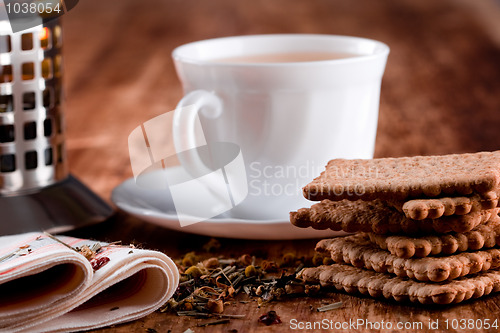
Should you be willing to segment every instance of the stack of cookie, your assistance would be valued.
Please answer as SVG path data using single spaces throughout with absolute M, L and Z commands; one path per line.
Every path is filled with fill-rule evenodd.
M 398 301 L 409 300 L 413 302 L 447 304 L 478 297 L 500 290 L 500 250 L 500 220 L 498 213 L 500 186 L 500 151 L 471 154 L 402 158 L 391 158 L 367 160 L 333 160 L 329 162 L 324 172 L 304 188 L 304 194 L 309 200 L 322 201 L 309 208 L 304 208 L 290 214 L 291 222 L 298 227 L 311 227 L 317 229 L 341 230 L 355 234 L 338 238 L 322 240 L 316 245 L 316 251 L 330 255 L 335 264 L 306 269 L 300 274 L 306 282 L 330 286 L 350 292 L 358 292 L 376 297 L 392 298 Z

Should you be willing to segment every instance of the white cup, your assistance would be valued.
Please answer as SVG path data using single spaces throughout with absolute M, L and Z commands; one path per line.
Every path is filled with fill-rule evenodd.
M 376 134 L 381 81 L 390 47 L 380 42 L 362 38 L 330 35 L 282 34 L 228 37 L 195 42 L 180 46 L 173 51 L 175 66 L 186 95 L 180 102 L 174 116 L 174 141 L 177 152 L 190 151 L 189 158 L 181 158 L 181 163 L 189 170 L 205 168 L 203 160 L 197 156 L 196 147 L 202 145 L 196 119 L 200 119 L 206 143 L 227 142 L 240 146 L 246 176 L 247 196 L 230 211 L 232 217 L 246 219 L 287 219 L 289 211 L 310 205 L 303 197 L 301 188 L 319 174 L 329 160 L 333 158 L 373 158 Z M 348 53 L 354 56 L 342 59 L 296 62 L 267 63 L 249 62 L 223 62 L 225 58 L 243 57 L 266 54 L 304 53 L 323 52 Z M 213 193 L 217 193 L 221 189 L 213 186 Z

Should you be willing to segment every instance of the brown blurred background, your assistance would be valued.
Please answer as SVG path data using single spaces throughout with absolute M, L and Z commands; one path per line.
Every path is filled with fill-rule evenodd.
M 82 0 L 73 10 L 64 16 L 68 146 L 70 169 L 107 200 L 113 187 L 132 175 L 128 158 L 127 138 L 130 132 L 144 121 L 174 108 L 182 93 L 170 56 L 171 51 L 178 45 L 197 40 L 222 36 L 269 33 L 315 33 L 360 36 L 387 42 L 391 49 L 382 89 L 376 156 L 403 156 L 469 152 L 500 149 L 500 4 L 489 0 L 424 0 L 384 1 L 362 0 L 351 1 L 331 0 L 151 0 L 145 1 L 117 0 Z

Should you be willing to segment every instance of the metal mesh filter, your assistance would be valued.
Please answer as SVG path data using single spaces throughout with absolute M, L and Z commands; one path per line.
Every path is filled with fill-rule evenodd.
M 12 33 L 8 21 L 0 21 L 0 195 L 8 195 L 32 191 L 64 179 L 68 176 L 65 155 L 63 113 L 61 104 L 62 94 L 62 30 L 58 20 L 52 20 L 39 26 L 17 33 Z
M 68 174 L 65 151 L 63 110 L 61 104 L 62 94 L 62 30 L 58 19 L 50 20 L 32 28 L 13 33 L 10 24 L 0 2 L 0 235 L 37 231 L 62 232 L 86 225 L 103 221 L 112 215 L 113 211 L 106 203 L 70 174 Z

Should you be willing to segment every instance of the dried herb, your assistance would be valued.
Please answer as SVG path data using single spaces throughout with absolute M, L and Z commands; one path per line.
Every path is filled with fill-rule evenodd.
M 305 286 L 301 284 L 294 284 L 290 283 L 285 286 L 285 290 L 286 294 L 303 294 L 305 291 Z
M 176 261 L 181 277 L 179 285 L 173 296 L 159 311 L 175 313 L 179 316 L 189 316 L 201 318 L 232 319 L 242 318 L 246 317 L 240 314 L 230 315 L 224 314 L 225 310 L 233 304 L 242 303 L 250 303 L 258 306 L 287 297 L 308 296 L 316 295 L 319 291 L 319 285 L 306 285 L 300 277 L 303 269 L 314 264 L 321 264 L 324 260 L 323 256 L 309 257 L 298 257 L 293 253 L 286 253 L 279 262 L 267 258 L 267 253 L 261 250 L 250 254 L 245 254 L 237 258 L 224 258 L 189 252 Z M 282 322 L 275 312 L 269 312 L 259 321 L 275 323 Z M 212 239 L 208 244 L 217 245 Z M 250 302 L 256 299 L 256 303 Z
M 238 319 L 242 319 L 246 317 L 247 316 L 238 314 L 234 315 L 226 314 L 219 314 L 215 315 L 208 313 L 201 312 L 195 311 L 180 311 L 176 313 L 179 316 L 183 316 L 202 317 L 206 317 L 206 318 L 210 317 L 229 318 Z
M 102 248 L 102 245 L 99 243 L 97 242 L 93 244 L 90 248 L 92 251 L 96 253 L 96 254 L 100 252 Z
M 32 251 L 29 247 L 31 246 L 29 245 L 24 245 L 13 251 L 1 257 L 0 258 L 0 263 L 8 260 L 16 256 L 23 256 L 31 253 Z
M 185 266 L 193 266 L 196 262 L 197 260 L 195 255 L 194 252 L 190 252 L 186 254 L 182 260 L 182 265 Z
M 317 253 L 315 253 L 312 259 L 312 262 L 313 266 L 318 266 L 323 264 L 323 261 L 324 255 Z
M 203 262 L 203 266 L 207 268 L 208 269 L 213 269 L 219 267 L 220 264 L 218 259 L 214 257 L 208 259 L 204 261 Z
M 270 311 L 266 313 L 259 317 L 258 321 L 268 326 L 275 324 L 279 324 L 282 323 L 282 322 L 280 318 L 275 311 Z
M 94 251 L 86 245 L 84 245 L 79 249 L 79 253 L 83 255 L 86 259 L 90 261 L 91 260 L 95 258 L 96 254 L 96 252 Z
M 222 320 L 210 321 L 212 322 L 201 323 L 196 326 L 200 327 L 203 327 L 215 325 L 224 324 L 229 323 L 231 321 L 228 319 L 220 319 Z
M 203 249 L 207 252 L 213 252 L 220 249 L 221 248 L 221 244 L 220 243 L 217 239 L 213 238 L 211 238 L 207 243 L 203 245 Z
M 78 250 L 67 244 L 56 237 L 47 232 L 44 232 L 45 235 L 55 241 L 76 252 L 80 252 Z
M 337 309 L 341 307 L 342 307 L 342 302 L 335 302 L 337 303 L 333 303 L 319 307 L 317 309 L 318 312 L 323 312 L 332 310 Z
M 256 276 L 258 273 L 254 265 L 248 265 L 245 269 L 245 276 L 248 277 Z
M 320 285 L 305 285 L 305 291 L 306 295 L 313 296 L 318 294 L 319 293 L 321 288 Z
M 262 265 L 262 269 L 267 272 L 277 272 L 278 270 L 278 266 L 274 261 L 270 261 L 264 260 L 261 265 Z
M 147 328 L 144 330 L 148 333 L 157 333 L 157 330 L 153 328 Z
M 185 274 L 189 275 L 194 278 L 198 278 L 202 276 L 203 274 L 200 268 L 196 266 L 190 266 L 185 272 Z
M 224 304 L 222 300 L 220 299 L 215 299 L 217 300 L 211 299 L 209 299 L 206 305 L 207 310 L 212 313 L 222 313 L 224 310 Z
M 240 256 L 237 261 L 242 265 L 247 266 L 252 264 L 252 256 L 248 255 L 250 254 L 245 254 L 241 256 Z
M 295 254 L 291 253 L 287 253 L 283 255 L 282 260 L 282 265 L 285 266 L 292 266 L 294 263 L 295 265 L 296 258 Z
M 108 257 L 100 257 L 102 258 L 92 259 L 90 262 L 91 265 L 94 271 L 96 271 L 98 270 L 107 264 L 110 260 Z

